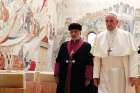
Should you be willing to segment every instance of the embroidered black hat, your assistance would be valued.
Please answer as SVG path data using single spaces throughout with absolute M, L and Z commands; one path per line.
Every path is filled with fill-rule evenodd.
M 76 29 L 76 30 L 80 30 L 81 32 L 82 28 L 82 27 L 83 26 L 78 23 L 71 23 L 68 27 L 69 32 L 70 31 Z

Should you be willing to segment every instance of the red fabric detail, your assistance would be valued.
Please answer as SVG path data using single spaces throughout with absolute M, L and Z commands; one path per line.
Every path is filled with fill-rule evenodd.
M 77 51 L 83 44 L 84 43 L 82 39 L 80 39 L 79 42 L 74 45 L 72 42 L 72 40 L 68 42 L 67 47 L 69 56 L 70 56 L 75 53 L 77 52 Z M 73 50 L 73 54 L 72 52 Z
M 27 70 L 31 71 L 35 71 L 36 66 L 36 62 L 34 61 L 32 61 L 30 65 L 30 68 Z
M 87 68 L 86 69 L 85 73 L 86 79 L 88 79 L 92 80 L 93 78 L 93 66 L 89 65 L 85 67 Z
M 59 63 L 55 63 L 54 76 L 58 76 L 59 75 L 59 71 L 60 65 Z
M 72 63 L 70 63 L 72 62 L 68 63 L 68 67 L 66 79 L 65 88 L 65 93 L 71 93 L 71 89 L 69 88 L 71 88 L 70 83 L 71 85 L 71 75 Z

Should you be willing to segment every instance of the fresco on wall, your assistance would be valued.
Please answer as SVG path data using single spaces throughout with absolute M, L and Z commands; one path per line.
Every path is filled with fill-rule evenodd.
M 35 63 L 40 64 L 38 55 L 39 57 L 40 46 L 42 47 L 40 48 L 45 48 L 44 55 L 45 57 L 43 65 L 45 64 L 47 69 L 47 71 L 52 71 L 53 69 L 54 64 L 60 45 L 67 40 L 69 40 L 69 33 L 67 29 L 68 24 L 74 21 L 73 20 L 72 18 L 76 18 L 72 15 L 68 15 L 64 13 L 66 13 L 70 14 L 73 13 L 70 9 L 70 5 L 72 5 L 72 1 L 68 0 L 0 0 L 0 54 L 1 59 L 5 58 L 5 65 L 4 69 L 12 69 L 12 64 L 17 64 L 15 68 L 18 69 L 24 69 L 25 66 L 28 71 L 29 67 L 28 65 L 32 62 L 37 62 Z M 82 36 L 85 40 L 88 40 L 88 34 L 92 32 L 96 34 L 97 34 L 105 29 L 104 15 L 105 13 L 110 11 L 114 11 L 120 14 L 121 19 L 120 24 L 121 22 L 120 28 L 122 28 L 131 32 L 131 33 L 135 33 L 135 37 L 137 37 L 137 42 L 139 42 L 140 38 L 140 19 L 140 13 L 139 9 L 136 9 L 132 6 L 128 4 L 122 3 L 118 3 L 105 8 L 104 8 L 100 10 L 92 12 L 90 12 L 84 15 L 79 15 L 78 19 L 75 20 L 83 25 L 83 29 Z M 0 62 L 3 63 L 2 60 Z M 70 2 L 71 4 L 68 3 Z M 75 16 L 75 11 L 74 14 Z
M 54 38 L 55 32 L 55 25 L 52 20 L 53 19 L 51 15 L 48 14 L 48 0 L 0 0 L 0 51 L 1 55 L 3 55 L 6 60 L 4 63 L 8 65 L 3 69 L 10 69 L 12 68 L 12 64 L 19 64 L 24 66 L 20 66 L 19 69 L 24 69 L 25 65 L 26 67 L 28 63 L 33 61 L 37 62 L 39 61 L 38 57 L 39 55 L 40 43 L 43 42 L 48 43 L 48 41 Z M 44 40 L 45 37 L 49 39 L 49 40 L 46 41 L 46 39 Z M 17 60 L 16 62 L 14 61 Z

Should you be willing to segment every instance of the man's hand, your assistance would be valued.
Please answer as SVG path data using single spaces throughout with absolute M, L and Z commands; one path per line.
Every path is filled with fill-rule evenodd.
M 56 84 L 60 83 L 59 82 L 59 77 L 57 76 L 56 75 L 55 80 Z
M 129 77 L 129 83 L 132 87 L 133 86 L 136 84 L 136 78 L 134 77 Z
M 100 79 L 98 78 L 94 78 L 94 84 L 97 88 L 99 84 L 100 83 Z
M 90 84 L 90 80 L 88 79 L 86 79 L 85 82 L 85 86 L 88 86 Z

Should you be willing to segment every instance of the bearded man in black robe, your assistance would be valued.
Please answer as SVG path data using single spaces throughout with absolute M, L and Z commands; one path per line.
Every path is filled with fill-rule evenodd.
M 73 23 L 69 25 L 68 29 L 70 32 L 71 40 L 63 43 L 60 48 L 58 55 L 56 59 L 55 69 L 54 74 L 57 84 L 57 88 L 56 93 L 96 93 L 97 89 L 92 85 L 91 81 L 93 77 L 93 57 L 91 53 L 90 54 L 91 47 L 92 46 L 88 43 L 82 40 L 81 35 L 82 26 L 78 23 Z

